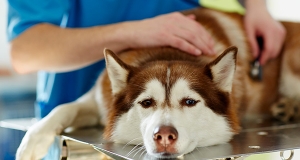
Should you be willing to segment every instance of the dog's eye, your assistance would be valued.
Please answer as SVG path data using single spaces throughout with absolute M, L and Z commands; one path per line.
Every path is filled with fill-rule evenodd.
M 190 99 L 188 99 L 185 101 L 186 105 L 194 105 L 196 102 L 197 101 Z
M 196 105 L 199 101 L 197 101 L 193 99 L 186 98 L 182 100 L 181 104 L 184 106 L 186 106 L 191 107 Z
M 154 105 L 154 100 L 152 99 L 148 99 L 144 100 L 138 103 L 142 105 L 142 107 L 147 108 L 148 108 Z

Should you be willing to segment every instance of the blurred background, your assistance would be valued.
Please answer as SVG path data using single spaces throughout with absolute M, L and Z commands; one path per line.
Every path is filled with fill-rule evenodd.
M 14 72 L 12 66 L 10 62 L 9 49 L 9 45 L 6 39 L 7 9 L 7 3 L 5 0 L 1 0 L 0 3 L 0 121 L 4 119 L 19 118 L 34 117 L 34 101 L 36 93 L 35 91 L 36 79 L 36 75 L 34 74 L 20 75 Z M 300 9 L 299 11 L 300 4 L 300 0 L 267 0 L 268 7 L 273 17 L 281 20 L 296 21 L 300 22 Z M 15 159 L 14 155 L 17 148 L 21 140 L 24 135 L 24 131 L 18 131 L 9 129 L 5 129 L 0 127 L 0 160 L 11 160 Z M 252 156 L 246 159 L 249 160 L 280 160 L 279 153 L 274 153 L 272 154 L 268 154 Z M 300 159 L 299 152 L 297 152 L 294 159 Z

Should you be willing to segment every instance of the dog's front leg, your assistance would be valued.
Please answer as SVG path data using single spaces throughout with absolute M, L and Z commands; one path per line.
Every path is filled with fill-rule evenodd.
M 76 101 L 71 103 L 64 104 L 57 107 L 48 115 L 44 118 L 35 124 L 28 130 L 23 139 L 17 151 L 16 160 L 34 160 L 43 158 L 46 154 L 56 135 L 58 135 L 65 129 L 69 127 L 78 127 L 95 125 L 99 123 L 99 116 L 98 112 L 97 105 L 94 98 L 94 90 L 92 90 Z

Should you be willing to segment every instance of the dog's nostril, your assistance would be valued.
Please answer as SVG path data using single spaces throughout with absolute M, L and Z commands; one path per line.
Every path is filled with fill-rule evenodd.
M 157 138 L 159 140 L 163 138 L 159 135 Z
M 162 139 L 161 135 L 156 134 L 155 138 L 153 139 L 157 140 L 161 140 Z
M 178 134 L 177 130 L 174 127 L 170 126 L 160 126 L 156 128 L 155 128 L 153 133 L 153 137 L 154 141 L 156 141 L 158 143 L 162 144 L 166 145 L 164 144 L 169 144 L 177 140 Z
M 167 137 L 171 140 L 177 139 L 176 138 L 176 136 L 174 135 L 169 135 L 169 137 Z

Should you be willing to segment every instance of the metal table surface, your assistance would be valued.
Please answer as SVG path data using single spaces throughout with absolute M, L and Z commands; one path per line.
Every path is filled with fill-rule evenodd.
M 207 159 L 215 159 L 232 157 L 247 156 L 254 154 L 265 153 L 270 152 L 291 150 L 296 149 L 300 149 L 300 123 L 296 122 L 287 124 L 282 124 L 269 119 L 253 118 L 254 119 L 242 121 L 243 129 L 240 134 L 236 135 L 229 143 L 206 147 L 197 148 L 192 152 L 181 157 L 179 159 L 191 160 L 198 159 L 196 160 Z M 118 144 L 104 141 L 102 137 L 103 129 L 102 127 L 95 127 L 93 128 L 86 128 L 67 133 L 62 133 L 62 138 L 72 140 L 91 145 L 97 150 L 102 152 L 115 159 L 143 159 L 141 160 L 153 159 L 153 157 L 149 157 L 144 150 L 140 149 L 141 146 Z M 20 120 L 6 120 L 0 122 L 0 126 L 5 127 L 24 130 L 34 123 L 34 120 L 30 119 L 22 119 Z

